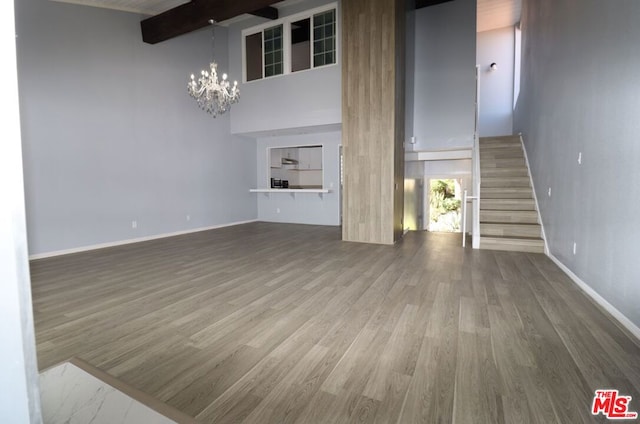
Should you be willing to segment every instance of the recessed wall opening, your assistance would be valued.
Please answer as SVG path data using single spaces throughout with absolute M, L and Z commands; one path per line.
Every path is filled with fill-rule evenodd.
M 297 146 L 269 149 L 270 173 L 270 188 L 276 188 L 301 189 L 323 189 L 323 149 L 321 145 L 310 145 L 308 146 Z
M 462 189 L 462 179 L 429 179 L 428 192 L 429 218 L 428 231 L 437 232 L 461 232 L 461 211 Z

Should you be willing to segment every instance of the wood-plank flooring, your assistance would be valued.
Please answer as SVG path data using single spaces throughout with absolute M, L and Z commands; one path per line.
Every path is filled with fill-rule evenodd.
M 43 369 L 75 356 L 205 423 L 520 423 L 584 423 L 605 421 L 589 413 L 595 389 L 614 388 L 632 397 L 631 410 L 640 410 L 640 345 L 594 304 L 543 254 L 463 249 L 458 235 L 410 232 L 395 247 L 341 242 L 340 228 L 266 223 L 244 225 L 31 262 L 39 367 Z

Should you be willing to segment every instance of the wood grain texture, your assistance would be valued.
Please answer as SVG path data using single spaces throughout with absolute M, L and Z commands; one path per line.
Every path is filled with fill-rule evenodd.
M 405 2 L 398 0 L 346 0 L 341 3 L 342 29 L 342 136 L 344 173 L 343 196 L 343 240 L 385 244 L 392 244 L 402 237 L 404 164 L 404 90 Z
M 393 246 L 342 242 L 339 228 L 267 223 L 250 224 L 36 261 L 31 266 L 38 357 L 41 370 L 75 356 L 162 402 L 204 423 L 439 423 L 599 423 L 589 412 L 594 389 L 615 388 L 640 400 L 640 342 L 627 335 L 607 314 L 589 300 L 554 263 L 542 254 L 464 249 L 455 234 L 411 232 Z

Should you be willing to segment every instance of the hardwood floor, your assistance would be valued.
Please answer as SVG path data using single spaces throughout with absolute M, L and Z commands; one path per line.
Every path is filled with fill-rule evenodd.
M 395 247 L 341 242 L 339 228 L 265 223 L 257 223 L 31 262 L 39 367 L 43 369 L 75 356 L 205 423 L 327 423 L 331 422 L 404 423 L 564 423 L 605 422 L 589 413 L 595 389 L 612 388 L 632 397 L 631 410 L 640 411 L 640 343 L 618 328 L 615 322 L 584 295 L 557 266 L 541 254 L 462 249 L 458 235 L 411 232 Z

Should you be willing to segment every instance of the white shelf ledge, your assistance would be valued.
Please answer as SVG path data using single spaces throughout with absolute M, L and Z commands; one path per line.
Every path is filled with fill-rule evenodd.
M 322 193 L 322 194 L 331 192 L 327 189 L 251 189 L 248 191 L 258 193 L 279 193 L 277 192 L 284 193 Z
M 286 193 L 290 194 L 294 199 L 297 194 L 301 194 L 308 193 L 318 194 L 322 198 L 326 194 L 332 191 L 328 189 L 273 189 L 269 188 L 267 189 L 251 189 L 248 191 L 255 193 L 262 193 L 266 195 L 264 196 L 269 196 L 273 193 Z

